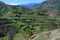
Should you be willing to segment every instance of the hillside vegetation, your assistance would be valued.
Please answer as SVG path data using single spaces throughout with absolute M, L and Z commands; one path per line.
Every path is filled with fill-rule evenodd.
M 37 33 L 44 32 L 44 31 L 50 31 L 51 30 L 57 29 L 60 28 L 60 9 L 59 8 L 60 8 L 59 3 L 60 3 L 60 1 L 57 0 L 48 0 L 43 2 L 42 4 L 38 4 L 34 7 L 34 9 L 31 8 L 31 9 L 23 6 L 20 6 L 20 5 L 7 5 L 7 4 L 5 4 L 5 3 L 0 1 L 0 40 L 24 40 L 25 39 L 25 40 L 28 40 L 33 35 Z M 37 6 L 38 5 L 38 7 Z M 56 5 L 57 5 L 57 6 Z M 36 9 L 35 8 L 36 8 Z M 35 9 L 35 10 L 34 10 Z M 44 37 L 43 38 L 44 38 Z

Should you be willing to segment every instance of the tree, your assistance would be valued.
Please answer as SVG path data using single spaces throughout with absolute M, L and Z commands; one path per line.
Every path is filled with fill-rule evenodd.
M 24 39 L 27 40 L 33 35 L 33 33 L 31 29 L 26 29 L 23 33 Z

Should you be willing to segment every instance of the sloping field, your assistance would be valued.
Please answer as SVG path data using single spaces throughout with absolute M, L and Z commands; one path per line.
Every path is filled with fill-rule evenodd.
M 57 29 L 46 33 L 42 32 L 44 33 L 38 35 L 34 38 L 31 40 L 60 40 L 60 29 Z

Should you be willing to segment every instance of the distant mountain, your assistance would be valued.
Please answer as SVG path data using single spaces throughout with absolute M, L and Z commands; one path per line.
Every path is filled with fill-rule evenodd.
M 23 4 L 21 5 L 29 8 L 30 8 L 39 3 L 29 3 L 27 4 Z
M 24 6 L 18 5 L 8 5 L 3 2 L 0 1 L 0 16 L 6 15 L 7 13 L 8 15 L 11 14 L 10 13 L 8 14 L 9 13 L 7 12 L 11 12 L 13 14 L 12 12 L 17 12 L 22 13 L 26 13 L 30 11 L 31 11 L 33 10 Z
M 47 0 L 43 2 L 33 6 L 32 8 L 37 9 L 46 8 L 50 8 L 54 9 L 52 8 L 59 9 L 60 7 L 60 0 Z
M 0 1 L 0 9 L 4 8 L 6 6 L 5 3 Z
M 8 5 L 3 2 L 0 1 L 0 9 L 3 10 L 3 9 L 8 10 L 6 9 L 11 10 L 15 10 L 15 9 L 20 11 L 23 12 L 29 11 L 33 9 L 30 9 L 26 7 L 19 5 Z

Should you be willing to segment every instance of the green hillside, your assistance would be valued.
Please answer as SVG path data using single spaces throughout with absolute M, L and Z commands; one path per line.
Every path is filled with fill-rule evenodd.
M 45 8 L 56 9 L 60 9 L 60 5 L 58 4 L 60 4 L 60 0 L 47 0 L 34 6 L 31 8 L 39 10 Z
M 29 9 L 30 8 L 24 7 L 24 6 L 20 6 L 20 5 L 8 5 L 0 1 L 0 40 L 2 39 L 2 40 L 24 40 L 25 39 L 25 40 L 28 40 L 33 35 L 40 32 L 44 32 L 44 31 L 50 31 L 50 30 L 57 29 L 57 28 L 60 28 L 60 19 L 59 18 L 60 18 L 60 10 L 58 10 L 59 6 L 56 7 L 57 4 L 59 4 L 60 1 L 55 0 L 57 1 L 56 6 L 55 3 L 53 3 L 54 6 L 53 6 L 53 8 L 50 8 L 50 6 L 52 6 L 51 2 L 50 4 L 48 4 L 49 6 L 47 6 L 46 2 L 49 3 L 50 2 L 50 0 L 46 1 L 46 2 L 43 2 L 43 4 L 40 5 L 42 6 L 42 9 L 40 9 L 40 7 L 38 7 L 39 8 L 39 10 Z M 43 4 L 45 5 L 43 8 Z M 55 9 L 55 6 L 57 9 Z M 54 1 L 55 2 L 54 0 L 53 1 L 51 0 L 53 2 Z M 50 5 L 51 4 L 51 5 Z M 47 6 L 47 7 L 46 6 Z M 57 7 L 58 7 L 58 8 Z M 44 38 L 44 37 L 43 38 Z

